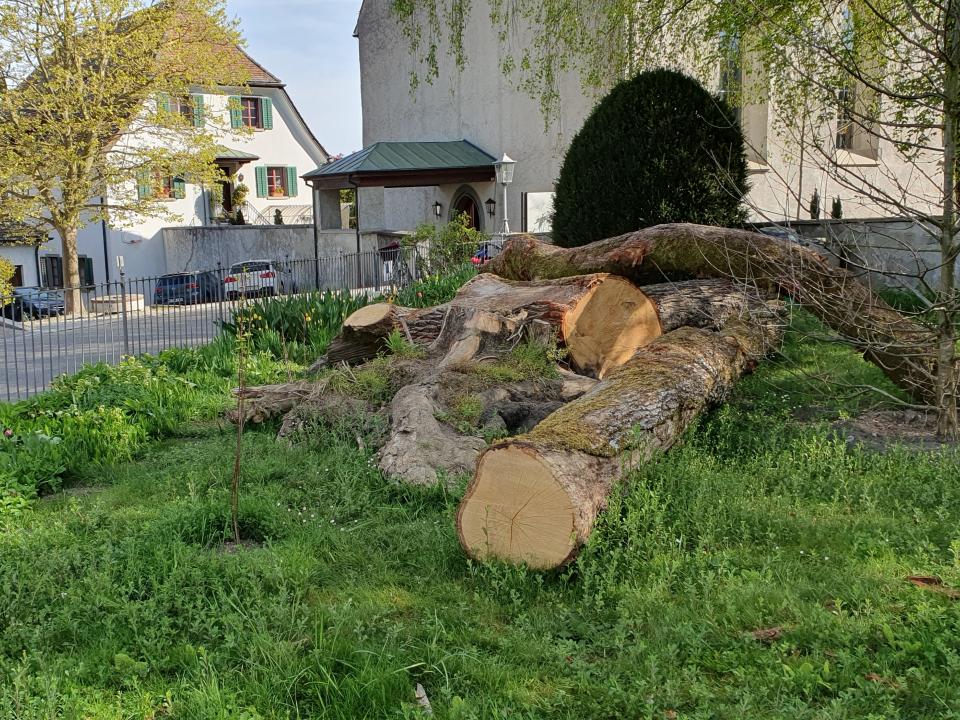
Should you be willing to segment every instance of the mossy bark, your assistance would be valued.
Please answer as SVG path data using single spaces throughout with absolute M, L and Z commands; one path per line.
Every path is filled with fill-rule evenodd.
M 730 320 L 720 331 L 684 327 L 670 332 L 638 351 L 634 358 L 578 399 L 557 410 L 528 433 L 494 445 L 482 455 L 474 477 L 459 508 L 457 521 L 462 548 L 477 559 L 496 558 L 546 570 L 569 562 L 587 539 L 614 483 L 620 474 L 671 448 L 704 409 L 724 398 L 742 374 L 750 369 L 779 341 L 782 329 L 776 314 L 760 318 Z M 560 498 L 550 510 L 538 507 L 539 498 Z M 569 528 L 569 533 L 556 534 L 557 528 Z
M 502 253 L 483 270 L 513 280 L 538 280 L 605 271 L 626 277 L 641 285 L 670 278 L 709 277 L 731 278 L 765 291 L 792 297 L 846 340 L 864 352 L 865 358 L 880 368 L 888 378 L 919 402 L 935 402 L 936 338 L 930 330 L 898 313 L 847 270 L 831 266 L 824 258 L 809 249 L 765 235 L 740 230 L 688 224 L 667 224 L 569 249 L 549 245 L 526 236 L 510 240 Z

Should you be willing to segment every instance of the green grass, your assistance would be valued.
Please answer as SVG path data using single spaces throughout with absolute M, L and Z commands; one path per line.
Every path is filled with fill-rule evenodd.
M 615 495 L 588 546 L 570 569 L 546 575 L 467 562 L 458 546 L 452 517 L 462 491 L 418 490 L 387 484 L 351 438 L 324 435 L 291 449 L 274 442 L 272 427 L 246 436 L 241 508 L 243 533 L 263 544 L 225 554 L 233 436 L 214 421 L 187 427 L 124 465 L 73 473 L 67 481 L 84 489 L 39 500 L 29 512 L 8 519 L 0 538 L 0 718 L 356 718 L 417 717 L 413 687 L 424 684 L 438 718 L 801 718 L 960 718 L 960 602 L 906 583 L 907 574 L 936 575 L 960 589 L 960 457 L 951 452 L 917 455 L 898 448 L 882 455 L 851 449 L 830 434 L 829 422 L 871 402 L 868 396 L 845 399 L 806 372 L 823 370 L 852 383 L 885 383 L 876 371 L 846 350 L 818 345 L 793 332 L 779 361 L 766 363 L 672 452 L 634 475 Z M 822 420 L 800 423 L 793 412 L 812 403 L 823 410 Z M 750 631 L 777 626 L 783 633 L 770 643 L 754 640 Z

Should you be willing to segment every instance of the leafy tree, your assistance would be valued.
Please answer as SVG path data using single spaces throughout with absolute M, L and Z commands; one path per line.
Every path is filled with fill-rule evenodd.
M 692 222 L 725 226 L 738 225 L 746 219 L 742 201 L 747 189 L 747 171 L 743 135 L 728 104 L 707 92 L 699 82 L 674 70 L 647 71 L 617 85 L 595 108 L 568 149 L 556 187 L 553 235 L 558 245 L 575 246 L 657 224 L 669 222 Z
M 958 146 L 960 139 L 960 0 L 792 0 L 735 0 L 719 3 L 712 0 L 595 0 L 588 9 L 578 0 L 487 0 L 489 15 L 501 38 L 501 68 L 522 88 L 539 99 L 546 118 L 557 116 L 559 77 L 574 72 L 589 89 L 612 87 L 617 81 L 667 58 L 683 64 L 699 77 L 713 79 L 730 60 L 731 38 L 736 38 L 737 61 L 754 69 L 753 93 L 745 85 L 729 97 L 743 106 L 762 100 L 772 107 L 778 141 L 817 166 L 824 176 L 870 202 L 884 214 L 915 219 L 941 250 L 936 269 L 907 279 L 912 290 L 930 302 L 922 317 L 936 334 L 937 361 L 928 370 L 935 377 L 939 433 L 960 437 L 957 408 L 958 362 L 956 329 L 960 322 L 960 296 L 955 285 L 960 244 L 957 202 Z M 414 53 L 423 62 L 417 79 L 438 77 L 443 58 L 452 57 L 454 70 L 469 62 L 463 41 L 472 6 L 463 0 L 394 0 L 394 11 Z M 835 149 L 855 140 L 852 150 L 867 155 L 870 162 L 844 162 Z M 518 28 L 529 30 L 530 42 L 511 42 Z M 918 346 L 915 362 L 925 368 L 927 348 Z M 791 187 L 799 212 L 802 202 L 801 188 Z M 835 141 L 844 129 L 843 143 Z M 838 202 L 832 214 L 841 215 Z
M 168 211 L 152 192 L 143 192 L 165 177 L 188 178 L 193 182 L 212 183 L 217 177 L 215 131 L 221 121 L 198 108 L 195 114 L 179 103 L 197 88 L 211 92 L 224 85 L 243 85 L 245 77 L 235 48 L 240 36 L 227 18 L 221 0 L 173 0 L 149 4 L 144 0 L 0 0 L 0 79 L 5 90 L 0 97 L 0 219 L 56 230 L 63 243 L 65 285 L 79 287 L 77 232 L 87 224 L 106 218 L 119 223 L 135 215 L 162 216 Z M 79 291 L 67 292 L 67 310 L 79 309 Z
M 7 258 L 0 257 L 0 308 L 9 302 L 12 296 L 12 280 L 15 270 L 14 266 Z

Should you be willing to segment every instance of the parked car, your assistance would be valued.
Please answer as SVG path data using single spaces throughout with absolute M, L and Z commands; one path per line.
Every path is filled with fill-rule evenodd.
M 7 318 L 19 322 L 28 319 L 37 319 L 62 315 L 64 311 L 64 298 L 59 292 L 43 290 L 36 288 L 24 288 L 14 288 L 12 300 L 2 308 L 2 315 Z
M 213 272 L 205 271 L 203 272 L 190 272 L 166 274 L 158 278 L 154 294 L 154 303 L 158 305 L 179 305 L 192 304 L 215 301 L 220 297 L 221 287 L 217 277 Z
M 500 253 L 501 249 L 496 243 L 489 242 L 491 243 L 485 243 L 474 255 L 471 259 L 471 262 L 477 267 L 485 265 Z
M 761 227 L 755 229 L 762 234 L 799 245 L 805 247 L 810 245 L 809 241 L 800 236 L 797 232 L 787 227 L 779 225 L 770 225 Z
M 234 264 L 230 267 L 228 275 L 224 279 L 224 288 L 228 298 L 235 299 L 241 296 L 258 296 L 283 294 L 290 285 L 289 271 L 279 261 L 261 260 L 250 260 Z

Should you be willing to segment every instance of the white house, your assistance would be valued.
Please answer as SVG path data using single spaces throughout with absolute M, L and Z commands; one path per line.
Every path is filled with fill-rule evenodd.
M 471 2 L 462 33 L 467 64 L 459 70 L 445 45 L 435 49 L 440 68 L 439 76 L 411 87 L 410 76 L 423 72 L 392 8 L 393 0 L 363 0 L 355 32 L 359 44 L 365 152 L 396 142 L 400 148 L 430 142 L 467 142 L 495 159 L 507 154 L 517 161 L 514 180 L 508 189 L 506 208 L 491 171 L 479 180 L 466 174 L 430 177 L 431 159 L 424 157 L 418 165 L 410 157 L 402 172 L 375 178 L 371 173 L 330 177 L 335 168 L 321 168 L 309 177 L 321 194 L 345 183 L 360 186 L 359 219 L 361 229 L 407 230 L 423 222 L 444 222 L 455 212 L 468 211 L 482 229 L 498 232 L 506 209 L 512 231 L 548 231 L 552 193 L 566 149 L 599 98 L 584 91 L 578 77 L 572 71 L 557 77 L 559 115 L 547 125 L 538 102 L 516 87 L 516 78 L 504 77 L 499 30 L 490 20 L 488 2 Z M 882 156 L 888 173 L 896 154 L 837 115 L 821 133 L 826 140 L 823 157 L 802 157 L 778 131 L 785 125 L 767 101 L 756 100 L 739 110 L 748 148 L 751 190 L 747 202 L 752 221 L 779 221 L 806 218 L 810 196 L 818 191 L 826 214 L 834 197 L 841 198 L 845 217 L 870 218 L 887 214 L 866 196 L 839 185 L 823 167 L 831 163 L 858 169 L 870 183 L 890 182 L 878 167 Z M 749 58 L 737 58 L 736 67 L 717 68 L 712 76 L 699 79 L 720 94 L 734 81 L 746 89 L 762 77 L 762 69 L 753 68 Z M 921 187 L 908 166 L 893 169 L 897 182 L 910 183 L 917 194 L 929 196 L 931 209 L 937 204 L 937 189 Z M 506 41 L 516 49 L 532 45 L 532 28 L 513 27 Z M 664 58 L 664 66 L 683 65 L 678 58 Z
M 179 178 L 143 179 L 137 187 L 138 195 L 159 194 L 168 211 L 167 217 L 141 217 L 124 224 L 100 222 L 85 226 L 78 235 L 81 280 L 85 286 L 117 280 L 116 257 L 122 255 L 128 278 L 154 277 L 179 268 L 167 269 L 161 229 L 173 225 L 198 226 L 216 224 L 217 218 L 240 209 L 247 222 L 273 223 L 278 209 L 287 224 L 312 222 L 310 191 L 300 177 L 306 171 L 326 163 L 330 158 L 289 97 L 283 82 L 239 49 L 250 81 L 244 88 L 222 88 L 222 94 L 195 93 L 188 99 L 173 102 L 167 109 L 181 112 L 198 125 L 214 114 L 223 121 L 210 127 L 223 127 L 216 131 L 222 138 L 222 152 L 216 161 L 224 173 L 250 189 L 242 208 L 235 207 L 233 183 L 227 182 L 217 189 L 196 185 Z M 16 265 L 15 283 L 24 286 L 60 287 L 64 283 L 60 239 L 54 236 L 39 247 L 20 246 L 0 247 L 0 253 Z M 151 138 L 136 138 L 137 142 L 149 143 Z

